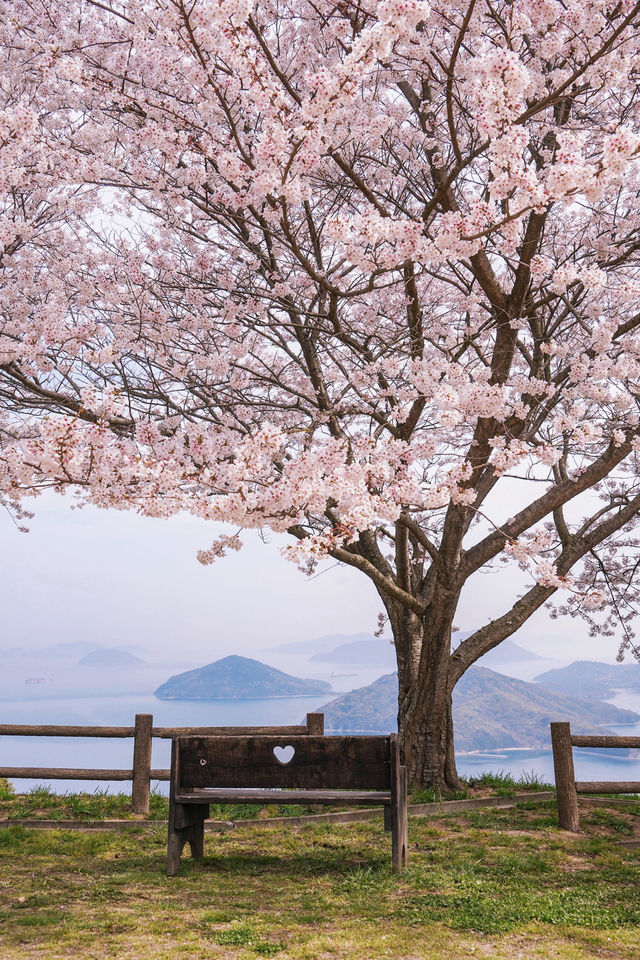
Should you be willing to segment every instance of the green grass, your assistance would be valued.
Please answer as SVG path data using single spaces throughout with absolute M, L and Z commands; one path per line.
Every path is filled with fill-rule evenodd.
M 244 828 L 205 835 L 205 860 L 184 858 L 178 878 L 165 877 L 166 832 L 141 826 L 123 833 L 5 828 L 0 830 L 0 956 L 6 960 L 242 960 L 268 955 L 290 960 L 448 960 L 478 956 L 505 960 L 520 956 L 540 960 L 574 960 L 600 957 L 637 960 L 640 929 L 640 850 L 619 846 L 620 839 L 640 835 L 640 811 L 637 807 L 584 809 L 580 817 L 584 832 L 576 837 L 558 830 L 555 803 L 530 801 L 510 808 L 485 808 L 409 819 L 410 865 L 400 876 L 390 870 L 390 837 L 382 831 L 382 817 L 366 823 Z M 86 798 L 58 798 L 61 810 L 90 809 Z M 91 803 L 111 809 L 112 798 L 92 796 Z
M 0 817 L 15 819 L 88 820 L 117 819 L 141 819 L 131 813 L 131 800 L 128 794 L 111 794 L 108 790 L 98 787 L 91 793 L 55 794 L 48 785 L 34 787 L 26 794 L 16 794 L 12 786 L 0 778 Z M 468 781 L 463 789 L 444 797 L 437 789 L 414 791 L 409 802 L 417 804 L 470 797 L 479 790 L 485 793 L 488 787 L 494 795 L 511 796 L 517 792 L 527 790 L 547 790 L 553 788 L 531 775 L 524 774 L 517 780 L 503 773 L 486 773 Z M 305 815 L 329 811 L 334 808 L 294 805 L 273 805 L 261 808 L 251 804 L 219 805 L 211 805 L 211 819 L 234 820 Z M 152 789 L 149 813 L 143 819 L 164 821 L 168 816 L 168 799 Z
M 86 820 L 101 819 L 133 819 L 130 795 L 120 794 L 111 794 L 103 788 L 96 788 L 92 793 L 64 794 L 56 794 L 47 786 L 36 786 L 23 795 L 11 791 L 3 793 L 0 784 L 0 816 L 16 819 Z M 150 796 L 149 819 L 166 819 L 168 812 L 168 799 L 153 791 Z
M 47 786 L 36 786 L 25 794 L 16 794 L 9 785 L 4 791 L 0 780 L 0 816 L 13 819 L 73 820 L 140 819 L 131 812 L 131 796 L 126 794 L 111 794 L 108 790 L 98 788 L 91 793 L 67 794 L 56 794 Z M 224 805 L 211 805 L 211 819 L 227 820 L 267 818 L 278 816 L 297 816 L 318 812 L 319 808 L 297 805 L 272 805 L 260 808 L 253 804 Z M 142 819 L 155 820 L 166 820 L 168 816 L 168 798 L 152 790 L 150 797 L 149 813 Z
M 426 789 L 414 790 L 409 797 L 409 804 L 439 803 L 446 800 L 463 799 L 467 798 L 469 794 L 468 790 L 464 789 L 457 791 L 451 791 L 444 795 L 439 788 L 428 788 Z
M 13 796 L 15 792 L 13 787 L 6 778 L 0 778 L 0 801 L 4 800 L 9 799 Z
M 495 771 L 493 772 L 485 772 L 467 781 L 467 786 L 472 789 L 488 787 L 499 796 L 512 796 L 516 793 L 526 791 L 536 792 L 554 790 L 554 786 L 546 782 L 540 777 L 534 773 L 525 771 L 516 779 L 503 771 Z
M 590 811 L 587 815 L 582 817 L 582 826 L 589 825 L 604 825 L 620 835 L 629 836 L 633 835 L 633 826 L 628 817 L 604 808 L 597 808 Z

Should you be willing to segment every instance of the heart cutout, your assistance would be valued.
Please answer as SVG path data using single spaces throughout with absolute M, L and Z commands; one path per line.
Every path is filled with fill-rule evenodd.
M 283 747 L 279 746 L 274 747 L 273 752 L 278 762 L 286 766 L 292 759 L 295 753 L 295 748 L 291 745 L 287 745 Z

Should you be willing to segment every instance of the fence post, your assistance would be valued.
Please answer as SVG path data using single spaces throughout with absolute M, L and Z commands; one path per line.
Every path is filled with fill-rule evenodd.
M 552 722 L 550 726 L 554 765 L 558 818 L 560 828 L 576 833 L 580 832 L 577 796 L 573 759 L 570 723 L 566 722 Z
M 324 736 L 324 714 L 318 713 L 307 713 L 306 718 L 307 731 L 309 735 L 318 736 Z
M 147 814 L 149 810 L 152 739 L 153 716 L 148 714 L 136 714 L 135 719 L 132 784 L 132 812 L 139 814 Z

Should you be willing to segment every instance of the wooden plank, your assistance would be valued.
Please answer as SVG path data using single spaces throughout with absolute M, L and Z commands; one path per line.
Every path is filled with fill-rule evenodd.
M 573 746 L 578 747 L 613 748 L 640 748 L 640 737 L 636 736 L 578 736 L 572 735 L 571 740 Z
M 554 722 L 550 723 L 558 812 L 558 820 L 560 828 L 572 832 L 579 832 L 579 818 L 572 749 L 572 740 L 569 722 Z
M 599 796 L 583 795 L 578 797 L 580 808 L 585 807 L 589 808 L 594 807 L 614 807 L 630 808 L 637 807 L 638 801 L 632 797 L 626 798 Z
M 205 832 L 217 832 L 256 826 L 279 829 L 285 826 L 319 823 L 344 823 L 366 821 L 378 818 L 382 812 L 378 807 L 349 811 L 269 818 L 229 820 L 208 820 L 205 824 Z M 15 819 L 0 819 L 0 830 L 13 826 L 21 826 L 37 829 L 60 829 L 95 830 L 108 829 L 118 830 L 161 829 L 167 827 L 167 820 L 128 820 L 82 821 Z M 555 798 L 555 794 L 551 792 L 528 793 L 516 794 L 513 798 L 497 797 L 474 800 L 446 801 L 441 803 L 410 805 L 408 811 L 410 816 L 438 815 L 449 812 L 446 808 L 451 806 L 453 810 L 480 807 L 513 808 L 520 801 L 545 801 Z M 603 800 L 602 803 L 632 805 L 634 800 Z M 599 798 L 581 798 L 581 802 L 588 804 L 599 803 Z
M 307 727 L 299 725 L 288 726 L 220 727 L 153 727 L 152 734 L 153 738 L 170 739 L 187 736 L 276 736 L 301 736 L 307 734 Z
M 306 718 L 307 735 L 312 736 L 320 736 L 324 735 L 324 714 L 320 713 L 307 713 Z
M 73 737 L 108 738 L 132 738 L 135 734 L 135 727 L 87 726 L 49 725 L 21 725 L 5 724 L 0 726 L 0 735 L 12 736 Z
M 109 831 L 121 832 L 131 830 L 139 831 L 140 829 L 155 830 L 166 829 L 167 820 L 142 820 L 138 819 L 126 820 L 42 820 L 13 818 L 0 821 L 0 830 L 16 826 L 21 826 L 31 829 L 48 830 Z M 224 821 L 211 822 L 211 829 L 217 823 L 220 830 L 225 830 Z M 233 824 L 229 824 L 226 829 L 233 829 Z
M 135 727 L 95 726 L 49 725 L 1 724 L 0 729 L 0 736 L 84 737 L 97 738 L 135 738 Z M 208 727 L 152 727 L 152 737 L 170 739 L 177 736 L 190 735 L 227 735 L 234 736 L 283 735 L 294 736 L 306 735 L 309 728 L 304 725 L 288 725 L 290 726 Z M 307 714 L 308 718 L 322 718 L 322 722 L 314 720 L 313 725 L 323 727 L 324 719 L 323 714 Z M 315 735 L 322 735 L 322 730 L 314 729 Z
M 128 781 L 132 780 L 132 770 L 112 769 L 38 768 L 5 767 L 0 769 L 0 777 L 18 779 L 58 779 L 81 780 L 97 780 Z
M 640 793 L 640 781 L 632 782 L 614 782 L 610 781 L 604 782 L 594 782 L 575 782 L 576 789 L 579 793 L 590 794 L 595 794 Z
M 237 787 L 240 782 L 243 787 L 296 789 L 390 789 L 389 737 L 287 737 L 273 737 L 190 737 L 177 739 L 180 758 L 179 784 L 189 787 Z
M 265 790 L 234 788 L 217 789 L 213 788 L 181 790 L 175 794 L 176 804 L 203 803 L 253 803 L 265 805 L 294 804 L 344 805 L 363 804 L 390 805 L 391 801 L 391 793 L 384 791 L 295 790 Z
M 297 816 L 281 816 L 236 820 L 231 822 L 234 829 L 242 829 L 246 827 L 262 827 L 279 829 L 289 826 L 300 826 L 308 824 L 322 823 L 333 824 L 365 822 L 381 819 L 381 812 L 389 810 L 386 806 L 382 808 L 378 806 L 373 807 L 354 809 L 337 812 L 328 812 Z M 205 827 L 206 831 L 214 821 L 208 821 Z
M 557 799 L 555 791 L 541 791 L 519 792 L 507 797 L 492 797 L 473 799 L 450 800 L 444 801 L 409 805 L 408 809 L 409 815 L 419 816 L 451 812 L 461 810 L 488 807 L 512 807 L 518 803 L 527 802 L 546 802 Z

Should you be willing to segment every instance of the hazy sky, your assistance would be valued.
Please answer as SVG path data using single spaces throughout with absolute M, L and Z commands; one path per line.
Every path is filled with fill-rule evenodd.
M 133 643 L 173 654 L 176 649 L 212 660 L 232 652 L 250 652 L 279 643 L 334 634 L 373 633 L 381 605 L 371 583 L 356 571 L 331 563 L 329 569 L 309 580 L 281 556 L 277 547 L 287 541 L 275 536 L 265 545 L 254 531 L 244 535 L 245 547 L 205 568 L 196 561 L 196 550 L 208 547 L 221 528 L 185 515 L 166 520 L 143 518 L 130 512 L 106 511 L 88 507 L 72 511 L 70 498 L 48 493 L 32 503 L 36 513 L 27 535 L 19 533 L 7 514 L 0 514 L 0 601 L 5 629 L 0 648 L 18 645 L 34 648 L 61 641 L 87 639 L 110 645 Z M 588 640 L 584 625 L 574 621 L 552 621 L 540 612 L 513 638 L 530 649 L 551 656 L 614 660 L 617 645 L 612 639 Z M 467 630 L 504 611 L 505 598 L 516 593 L 514 575 L 505 570 L 480 576 L 464 596 L 456 625 Z

